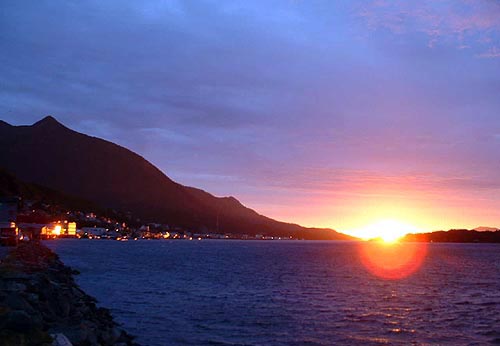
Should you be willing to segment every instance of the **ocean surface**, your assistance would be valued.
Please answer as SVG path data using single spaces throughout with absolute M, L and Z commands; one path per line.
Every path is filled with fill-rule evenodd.
M 87 293 L 97 298 L 100 306 L 110 308 L 115 318 L 128 331 L 136 336 L 139 343 L 146 346 L 181 345 L 476 345 L 500 344 L 500 244 L 429 244 L 421 261 L 408 276 L 388 279 L 369 269 L 360 252 L 360 243 L 354 242 L 188 240 L 128 241 L 62 239 L 44 243 L 59 254 L 64 263 L 80 271 L 77 282 Z

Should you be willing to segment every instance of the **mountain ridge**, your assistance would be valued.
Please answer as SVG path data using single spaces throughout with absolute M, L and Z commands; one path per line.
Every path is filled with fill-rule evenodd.
M 459 243 L 500 243 L 500 230 L 492 231 L 480 231 L 473 229 L 472 230 L 466 229 L 452 229 L 447 231 L 437 231 L 425 233 L 414 233 L 405 235 L 402 239 L 403 241 L 414 242 L 426 242 Z
M 354 239 L 330 229 L 317 229 L 307 228 L 294 224 L 277 221 L 260 214 L 242 204 L 235 197 L 217 197 L 201 189 L 182 185 L 174 181 L 143 157 L 133 151 L 109 141 L 77 132 L 65 126 L 50 115 L 31 125 L 25 126 L 0 126 L 0 165 L 24 181 L 39 184 L 58 191 L 90 201 L 106 208 L 112 208 L 125 212 L 131 212 L 144 220 L 157 221 L 205 231 L 216 231 L 243 234 L 253 234 L 292 235 L 308 239 Z
M 486 231 L 497 231 L 500 229 L 496 227 L 484 226 L 480 226 L 473 229 L 473 230 L 481 232 Z

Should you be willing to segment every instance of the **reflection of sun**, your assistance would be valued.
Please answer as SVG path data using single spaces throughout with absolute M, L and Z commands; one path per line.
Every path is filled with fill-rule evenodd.
M 409 233 L 417 233 L 421 231 L 418 228 L 395 220 L 382 220 L 375 223 L 360 229 L 356 232 L 360 238 L 367 240 L 370 239 L 380 239 L 386 242 L 391 243 L 396 241 L 400 238 Z
M 399 242 L 398 240 L 409 233 L 417 233 L 422 232 L 418 228 L 395 220 L 382 220 L 357 230 L 356 235 L 365 240 L 382 240 L 380 241 L 367 241 L 359 243 L 359 253 L 361 261 L 365 267 L 373 274 L 381 278 L 390 279 L 401 279 L 409 276 L 419 269 L 425 258 L 427 251 L 427 244 L 423 243 L 417 243 Z
M 390 279 L 401 279 L 409 276 L 419 269 L 425 259 L 427 251 L 427 243 L 421 243 L 395 242 L 393 243 L 369 242 L 359 242 L 359 253 L 361 261 L 365 267 L 373 274 L 381 278 Z

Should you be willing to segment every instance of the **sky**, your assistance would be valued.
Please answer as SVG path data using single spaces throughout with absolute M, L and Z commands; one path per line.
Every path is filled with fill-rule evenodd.
M 142 155 L 181 184 L 202 188 L 218 196 L 234 196 L 246 205 L 270 217 L 307 226 L 329 227 L 354 234 L 362 227 L 386 219 L 402 221 L 420 230 L 429 230 L 500 225 L 500 0 L 344 1 L 42 1 L 31 2 L 3 0 L 0 5 L 0 118 L 14 125 L 30 124 L 50 114 L 72 129 L 117 143 Z

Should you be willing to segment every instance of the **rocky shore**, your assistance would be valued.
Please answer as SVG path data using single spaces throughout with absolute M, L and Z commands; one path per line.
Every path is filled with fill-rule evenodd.
M 133 342 L 133 338 L 123 330 L 114 322 L 110 313 L 107 309 L 97 307 L 95 299 L 85 293 L 76 285 L 73 276 L 76 272 L 63 264 L 55 253 L 39 243 L 26 243 L 21 245 L 14 249 L 0 263 L 0 346 L 62 345 L 85 346 L 119 346 L 138 345 Z

